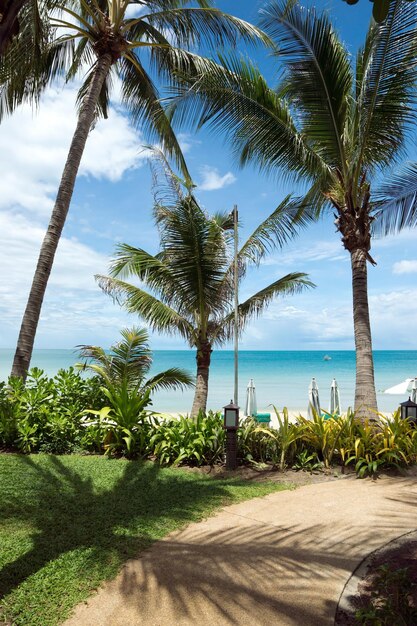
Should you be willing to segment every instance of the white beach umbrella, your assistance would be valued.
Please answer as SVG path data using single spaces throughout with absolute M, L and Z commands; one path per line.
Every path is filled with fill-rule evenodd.
M 329 413 L 333 415 L 341 415 L 341 408 L 339 388 L 336 379 L 334 378 L 331 384 L 330 397 Z
M 257 406 L 255 388 L 254 384 L 253 379 L 250 379 L 247 388 L 246 399 L 245 412 L 245 416 L 252 416 L 256 415 L 257 411 Z
M 410 398 L 412 402 L 417 403 L 417 380 L 415 377 L 412 381 L 411 386 L 411 393 Z
M 313 416 L 313 411 L 320 415 L 321 415 L 320 403 L 319 396 L 319 392 L 316 380 L 313 377 L 309 387 L 309 398 L 308 415 L 311 419 Z
M 384 391 L 384 393 L 394 395 L 404 395 L 411 392 L 412 388 L 413 381 L 415 381 L 415 379 L 414 379 L 409 378 L 404 381 Z

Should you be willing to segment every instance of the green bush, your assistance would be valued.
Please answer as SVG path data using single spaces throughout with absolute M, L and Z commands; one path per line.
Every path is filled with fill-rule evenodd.
M 82 419 L 83 411 L 90 406 L 102 407 L 105 399 L 100 387 L 100 382 L 97 377 L 85 378 L 72 368 L 61 370 L 53 378 L 49 378 L 41 369 L 33 368 L 30 372 L 25 383 L 19 378 L 9 378 L 8 383 L 1 383 L 0 390 L 0 444 L 27 453 L 39 451 L 55 453 L 67 453 L 79 448 L 83 435 Z
M 199 466 L 204 465 L 212 465 L 223 461 L 225 438 L 225 432 L 221 413 L 216 413 L 209 411 L 206 415 L 201 411 L 195 419 L 181 416 L 177 419 L 166 419 L 154 420 L 153 434 L 150 439 L 150 448 L 155 459 L 162 465 L 175 465 L 186 464 Z
M 378 568 L 375 578 L 370 602 L 364 607 L 357 611 L 355 616 L 357 625 L 368 626 L 392 626 L 396 625 L 400 626 L 414 626 L 417 622 L 417 610 L 412 601 L 412 593 L 415 586 L 411 579 L 407 568 L 392 570 L 386 563 Z
M 238 448 L 238 458 L 242 461 L 247 463 L 256 464 L 260 463 L 263 464 L 268 463 L 277 464 L 279 460 L 279 456 L 280 452 L 277 431 L 265 425 L 259 425 L 253 418 L 248 417 L 240 426 L 237 432 Z

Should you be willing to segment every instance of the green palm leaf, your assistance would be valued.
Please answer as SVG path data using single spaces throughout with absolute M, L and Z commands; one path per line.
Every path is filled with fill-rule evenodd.
M 344 171 L 346 160 L 344 140 L 346 113 L 349 103 L 352 86 L 352 76 L 348 53 L 338 38 L 325 14 L 318 16 L 314 9 L 304 9 L 295 1 L 269 3 L 261 12 L 261 25 L 276 43 L 280 50 L 276 53 L 283 61 L 287 69 L 284 80 L 289 98 L 301 118 L 302 132 L 309 136 L 309 143 L 331 167 Z
M 197 128 L 208 123 L 213 131 L 227 137 L 233 152 L 242 165 L 253 160 L 260 169 L 269 173 L 285 167 L 286 176 L 297 179 L 329 171 L 319 155 L 310 149 L 297 129 L 288 104 L 283 97 L 283 93 L 269 88 L 256 66 L 233 55 L 227 57 L 219 56 L 219 63 L 206 63 L 203 71 L 193 74 L 189 72 L 180 76 L 183 85 L 172 88 L 172 94 L 168 109 L 169 114 L 178 125 Z
M 174 367 L 166 370 L 148 379 L 144 387 L 147 388 L 152 388 L 153 392 L 160 390 L 182 390 L 186 387 L 195 386 L 194 378 L 184 371 L 179 368 Z
M 376 208 L 375 219 L 372 226 L 373 232 L 377 235 L 386 235 L 398 232 L 405 228 L 411 228 L 417 226 L 417 163 L 413 162 L 405 165 L 399 170 L 385 179 L 384 183 L 374 194 Z
M 239 305 L 238 309 L 239 319 L 239 329 L 241 333 L 249 321 L 259 316 L 273 299 L 278 296 L 285 296 L 297 294 L 307 288 L 312 288 L 316 285 L 310 281 L 305 273 L 290 273 L 267 286 L 256 293 Z M 213 334 L 214 341 L 221 343 L 232 338 L 234 334 L 234 311 L 232 311 L 219 323 Z
M 127 311 L 137 314 L 147 321 L 151 328 L 167 334 L 177 332 L 192 344 L 195 339 L 195 335 L 193 327 L 190 322 L 176 311 L 154 296 L 135 286 L 125 282 L 109 277 L 97 275 L 96 279 L 101 289 L 110 295 L 117 301 L 122 304 Z
M 356 92 L 358 124 L 355 138 L 357 149 L 353 157 L 356 162 L 371 167 L 377 162 L 379 166 L 390 165 L 399 155 L 407 135 L 413 127 L 416 117 L 416 111 L 412 103 L 417 75 L 417 4 L 395 0 L 390 4 L 388 17 L 383 24 L 371 24 L 363 50 L 359 52 L 357 63 Z

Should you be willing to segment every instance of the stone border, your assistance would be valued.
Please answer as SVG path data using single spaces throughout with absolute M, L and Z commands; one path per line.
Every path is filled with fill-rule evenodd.
M 367 573 L 368 568 L 375 557 L 382 556 L 384 553 L 400 547 L 412 540 L 417 540 L 417 529 L 403 534 L 373 551 L 366 556 L 362 560 L 353 572 L 345 584 L 342 591 L 335 611 L 334 624 L 336 624 L 336 618 L 339 610 L 345 611 L 346 613 L 351 614 L 355 612 L 356 608 L 351 599 L 357 596 L 358 586 Z

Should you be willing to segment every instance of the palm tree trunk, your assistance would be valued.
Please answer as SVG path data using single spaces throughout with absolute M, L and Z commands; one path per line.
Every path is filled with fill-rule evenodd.
M 206 412 L 208 392 L 209 370 L 211 359 L 212 348 L 209 342 L 205 342 L 197 347 L 197 356 L 196 354 L 197 367 L 196 388 L 191 413 L 191 417 L 196 417 L 201 409 Z
M 62 176 L 55 204 L 44 240 L 42 244 L 25 312 L 23 317 L 11 374 L 25 379 L 29 367 L 42 304 L 57 248 L 67 215 L 80 163 L 91 126 L 94 120 L 97 104 L 102 87 L 111 67 L 112 59 L 111 54 L 105 54 L 97 59 L 93 77 L 79 114 L 76 128 Z
M 377 409 L 374 375 L 374 370 L 368 300 L 367 271 L 367 256 L 364 250 L 357 248 L 351 251 L 352 282 L 353 300 L 353 314 L 356 356 L 355 412 L 359 418 L 375 418 Z
M 23 6 L 29 1 L 27 0 L 10 0 L 8 3 L 7 0 L 3 0 L 0 4 L 0 57 L 5 53 L 13 38 L 18 33 L 19 27 L 18 15 Z

